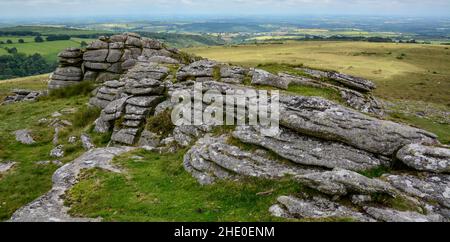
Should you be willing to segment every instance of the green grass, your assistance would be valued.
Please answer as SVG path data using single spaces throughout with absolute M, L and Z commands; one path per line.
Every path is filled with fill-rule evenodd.
M 440 142 L 444 144 L 450 144 L 450 124 L 444 124 L 436 122 L 436 121 L 411 115 L 404 114 L 400 113 L 394 113 L 390 115 L 390 117 L 393 121 L 405 123 L 428 131 L 433 133 L 437 135 Z
M 5 32 L 9 31 L 13 32 L 22 31 L 29 31 L 39 33 L 42 35 L 77 35 L 92 34 L 96 34 L 100 32 L 96 30 L 89 30 L 73 28 L 69 28 L 62 26 L 44 26 L 30 25 L 28 26 L 18 26 L 12 27 L 0 28 L 0 31 L 4 31 Z M 102 33 L 106 32 L 110 32 L 108 31 L 102 31 Z
M 374 80 L 378 86 L 375 92 L 376 96 L 389 99 L 419 100 L 441 104 L 450 105 L 450 96 L 448 90 L 450 90 L 450 50 L 440 45 L 401 44 L 389 43 L 345 42 L 337 42 L 315 41 L 301 42 L 289 41 L 282 44 L 251 45 L 233 46 L 203 47 L 185 49 L 185 51 L 204 57 L 228 63 L 240 64 L 248 66 L 256 66 L 260 64 L 274 63 L 281 63 L 293 65 L 303 65 L 321 69 L 329 69 Z M 398 56 L 403 56 L 401 60 L 397 59 Z
M 268 211 L 269 207 L 275 203 L 278 196 L 282 195 L 295 194 L 303 190 L 300 186 L 289 180 L 273 181 L 250 179 L 240 182 L 222 181 L 210 186 L 202 186 L 182 167 L 182 158 L 185 151 L 163 155 L 141 151 L 138 151 L 115 158 L 115 163 L 126 169 L 126 174 L 114 174 L 97 170 L 85 172 L 82 181 L 69 192 L 67 198 L 67 204 L 71 206 L 70 214 L 78 216 L 101 217 L 106 221 L 180 221 L 184 222 L 195 221 L 282 221 L 284 220 L 272 217 Z M 263 196 L 256 194 L 273 190 L 269 195 Z M 136 160 L 132 156 L 142 156 L 143 160 Z
M 36 165 L 36 161 L 42 161 L 53 160 L 49 155 L 50 151 L 53 147 L 52 140 L 54 131 L 53 128 L 38 124 L 38 121 L 43 118 L 50 118 L 51 114 L 56 111 L 60 111 L 66 108 L 76 108 L 79 110 L 84 110 L 89 97 L 84 95 L 65 98 L 55 99 L 45 99 L 33 103 L 25 102 L 9 105 L 0 106 L 0 161 L 16 161 L 18 164 L 9 172 L 0 176 L 0 221 L 8 219 L 15 210 L 41 196 L 51 188 L 51 177 L 57 167 L 53 165 Z M 74 145 L 70 145 L 67 141 L 69 136 L 78 136 L 84 132 L 90 134 L 97 145 L 101 145 L 105 138 L 100 135 L 96 135 L 90 132 L 91 128 L 89 125 L 74 127 L 62 128 L 59 140 L 65 147 L 66 156 L 61 161 L 68 162 L 81 155 L 84 151 L 80 142 L 78 142 Z M 0 96 L 9 93 L 10 88 L 45 89 L 46 85 L 46 75 L 42 75 L 34 77 L 24 78 L 0 82 Z M 15 141 L 15 137 L 13 132 L 20 129 L 29 129 L 37 143 L 33 145 L 23 145 Z M 73 114 L 66 114 L 61 118 L 76 123 L 77 119 L 86 117 L 78 113 Z
M 41 43 L 37 43 L 33 41 L 27 41 L 23 44 L 19 44 L 15 42 L 12 44 L 6 44 L 0 45 L 1 49 L 0 50 L 0 55 L 4 55 L 8 54 L 4 47 L 10 48 L 15 47 L 17 48 L 19 53 L 22 53 L 27 55 L 31 55 L 37 53 L 42 55 L 48 62 L 52 63 L 57 61 L 57 57 L 58 53 L 67 48 L 72 47 L 80 47 L 80 42 L 84 41 L 88 43 L 94 40 L 88 39 L 72 38 L 71 40 L 55 41 L 46 41 Z M 1 37 L 7 39 L 10 37 Z

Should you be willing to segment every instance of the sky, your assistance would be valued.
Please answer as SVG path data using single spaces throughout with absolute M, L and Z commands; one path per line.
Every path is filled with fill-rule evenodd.
M 450 0 L 0 0 L 0 17 L 7 18 L 20 18 L 43 17 L 47 18 L 56 17 L 78 17 L 113 16 L 117 15 L 124 16 L 156 16 L 161 15 L 174 16 L 213 15 L 222 16 L 251 15 L 276 15 L 280 16 L 289 15 L 358 15 L 425 16 L 450 16 Z

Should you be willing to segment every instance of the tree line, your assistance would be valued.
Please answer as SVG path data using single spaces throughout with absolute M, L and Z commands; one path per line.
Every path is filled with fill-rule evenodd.
M 56 63 L 51 64 L 46 61 L 40 54 L 27 55 L 20 53 L 15 52 L 10 55 L 4 55 L 0 56 L 0 80 L 13 78 L 20 77 L 42 74 L 52 72 L 56 67 Z

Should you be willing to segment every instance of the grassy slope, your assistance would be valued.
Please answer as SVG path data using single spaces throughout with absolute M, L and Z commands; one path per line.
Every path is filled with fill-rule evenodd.
M 137 151 L 117 158 L 115 162 L 126 170 L 126 174 L 120 175 L 99 171 L 87 172 L 82 182 L 70 191 L 68 203 L 71 207 L 71 214 L 93 217 L 102 217 L 107 221 L 268 221 L 279 220 L 270 216 L 268 209 L 276 200 L 279 195 L 293 194 L 300 190 L 299 186 L 288 181 L 275 182 L 256 180 L 249 180 L 242 182 L 223 182 L 210 186 L 202 186 L 188 173 L 184 170 L 182 163 L 183 151 L 172 154 L 161 155 L 142 151 Z M 256 195 L 261 192 L 271 191 L 275 192 L 266 196 Z M 143 159 L 138 159 L 134 156 L 139 156 Z
M 449 47 L 433 45 L 400 44 L 384 43 L 350 42 L 310 42 L 288 42 L 284 44 L 212 47 L 203 47 L 186 49 L 191 53 L 221 61 L 254 66 L 261 63 L 276 62 L 294 64 L 302 64 L 313 67 L 325 69 L 330 69 L 374 80 L 378 85 L 376 96 L 393 99 L 419 100 L 450 105 L 450 55 Z
M 76 108 L 81 110 L 84 108 L 88 98 L 83 96 L 77 96 L 64 99 L 47 99 L 33 103 L 21 103 L 10 105 L 0 106 L 0 162 L 4 162 L 12 160 L 18 163 L 10 172 L 0 175 L 0 221 L 8 219 L 15 210 L 40 196 L 49 190 L 51 186 L 51 177 L 57 167 L 53 165 L 40 165 L 34 164 L 38 161 L 52 160 L 49 156 L 50 151 L 53 147 L 52 141 L 53 135 L 53 129 L 44 125 L 42 126 L 38 125 L 38 121 L 43 118 L 49 118 L 53 112 L 60 111 L 65 108 Z M 0 82 L 0 99 L 8 94 L 11 88 L 45 89 L 47 84 L 45 75 L 35 77 L 23 78 Z M 87 127 L 75 127 L 65 128 L 61 131 L 60 138 L 60 142 L 65 145 L 66 153 L 66 157 L 60 161 L 68 162 L 80 155 L 83 150 L 80 142 L 70 146 L 67 142 L 68 137 L 72 135 L 79 135 L 83 131 L 89 131 Z M 37 143 L 30 146 L 21 144 L 15 141 L 13 132 L 20 129 L 30 129 L 34 138 Z M 82 117 L 78 114 L 66 114 L 61 118 L 74 122 Z M 94 137 L 97 142 L 101 141 L 101 137 Z

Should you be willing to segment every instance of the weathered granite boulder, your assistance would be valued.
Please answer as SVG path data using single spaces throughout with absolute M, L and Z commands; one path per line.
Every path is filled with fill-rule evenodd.
M 397 196 L 398 191 L 388 183 L 385 182 L 378 179 L 371 179 L 354 172 L 337 168 L 332 171 L 315 173 L 298 176 L 295 179 L 302 184 L 326 194 L 342 196 L 349 194 L 387 194 L 393 196 Z
M 6 97 L 5 98 L 1 104 L 4 105 L 11 104 L 24 101 L 28 102 L 32 102 L 37 101 L 39 97 L 46 95 L 46 92 L 40 91 L 29 90 L 21 89 L 13 89 L 12 92 L 14 94 Z
M 240 150 L 238 147 L 227 144 L 227 137 L 223 136 L 216 138 L 206 136 L 200 140 L 184 155 L 184 167 L 189 172 L 202 184 L 208 184 L 212 183 L 217 179 L 235 179 L 242 176 L 246 177 L 257 177 L 270 179 L 281 178 L 290 175 L 294 176 L 302 174 L 311 173 L 320 169 L 307 169 L 291 164 L 273 160 L 253 153 Z
M 82 143 L 83 148 L 86 150 L 90 150 L 94 148 L 95 148 L 95 146 L 92 142 L 91 138 L 86 134 L 82 134 L 80 138 L 80 139 Z
M 383 177 L 385 179 L 394 187 L 403 192 L 411 196 L 427 201 L 431 203 L 436 203 L 446 208 L 450 209 L 450 175 L 440 175 L 423 173 L 418 176 L 408 175 L 409 174 L 398 175 L 388 174 Z
M 178 81 L 185 81 L 185 80 L 193 78 L 194 80 L 197 78 L 208 77 L 212 78 L 214 75 L 214 70 L 216 67 L 217 69 L 219 64 L 217 62 L 208 60 L 201 60 L 193 63 L 187 66 L 181 68 L 177 73 L 177 77 Z
M 128 145 L 132 145 L 136 142 L 136 138 L 139 130 L 135 128 L 123 128 L 113 133 L 112 137 L 111 138 L 112 141 L 115 142 Z
M 282 89 L 288 89 L 290 82 L 287 80 L 283 78 L 263 70 L 257 69 L 255 69 L 253 73 L 252 84 L 255 85 L 259 85 L 270 86 Z
M 450 173 L 450 149 L 435 147 L 424 146 L 419 144 L 413 144 L 403 147 L 397 154 L 397 158 L 410 167 L 420 171 L 426 171 L 438 173 Z
M 385 208 L 365 207 L 364 209 L 366 213 L 380 221 L 389 222 L 445 222 L 445 218 L 440 215 L 436 214 L 431 214 L 425 215 L 417 212 L 407 211 L 398 211 L 391 209 Z
M 157 63 L 168 64 L 179 64 L 182 62 L 191 62 L 190 58 L 182 57 L 179 51 L 170 49 L 166 47 L 161 43 L 155 40 L 144 38 L 137 34 L 133 33 L 125 33 L 125 34 L 108 37 L 103 36 L 89 44 L 84 51 L 76 48 L 70 48 L 65 50 L 59 54 L 59 67 L 52 76 L 49 85 L 49 89 L 57 89 L 77 84 L 76 82 L 84 80 L 89 81 L 95 81 L 101 83 L 120 78 L 120 75 L 124 74 L 142 60 L 146 63 L 142 68 L 147 68 L 150 63 L 157 64 Z M 61 71 L 66 72 L 65 68 L 77 68 L 77 75 L 67 75 L 67 73 L 61 73 Z M 153 73 L 149 78 L 160 80 L 167 74 L 158 73 Z M 137 79 L 141 79 L 143 73 L 136 73 Z M 103 101 L 94 101 L 98 104 Z
M 270 150 L 283 157 L 301 165 L 318 166 L 326 168 L 342 168 L 355 171 L 361 171 L 368 170 L 379 167 L 388 163 L 387 158 L 381 159 L 368 152 L 362 151 L 347 145 L 336 142 L 322 140 L 305 136 L 291 131 L 282 127 L 280 133 L 274 137 L 264 137 L 258 127 L 244 126 L 239 126 L 232 135 L 243 142 L 260 146 Z
M 14 167 L 17 163 L 17 162 L 10 161 L 8 162 L 0 162 L 0 174 L 3 173 L 4 173 L 8 171 Z
M 17 141 L 23 144 L 29 145 L 34 144 L 36 143 L 31 135 L 31 131 L 25 129 L 23 130 L 19 130 L 14 132 L 14 133 L 16 137 L 16 141 Z
M 64 157 L 65 152 L 64 151 L 64 146 L 62 145 L 58 145 L 58 146 L 51 150 L 50 152 L 50 156 L 54 158 L 60 158 Z
M 303 134 L 327 140 L 339 141 L 363 150 L 377 154 L 388 156 L 395 155 L 396 152 L 405 145 L 416 143 L 420 143 L 437 144 L 436 135 L 430 133 L 419 129 L 403 125 L 389 121 L 382 120 L 371 117 L 341 106 L 321 98 L 315 97 L 287 96 L 281 96 L 280 101 L 281 105 L 280 118 L 281 125 Z
M 104 169 L 113 172 L 119 173 L 121 171 L 110 163 L 114 157 L 133 150 L 133 148 L 127 147 L 111 147 L 107 148 L 93 149 L 71 162 L 63 166 L 56 171 L 52 178 L 53 185 L 51 190 L 47 193 L 34 201 L 19 209 L 12 215 L 10 221 L 15 222 L 80 222 L 99 221 L 102 219 L 88 219 L 71 217 L 68 212 L 69 208 L 64 205 L 64 194 L 68 191 L 78 182 L 78 177 L 82 170 L 97 168 Z
M 372 82 L 368 80 L 361 78 L 335 72 L 315 70 L 307 68 L 297 68 L 297 69 L 302 71 L 311 76 L 319 79 L 328 78 L 333 80 L 343 85 L 352 89 L 354 89 L 365 92 L 369 92 L 376 88 L 376 85 Z
M 279 217 L 292 218 L 324 219 L 330 218 L 337 219 L 349 219 L 361 222 L 375 222 L 374 219 L 354 209 L 345 206 L 322 197 L 317 196 L 310 199 L 302 199 L 291 196 L 282 196 L 277 199 L 279 204 L 272 206 L 269 211 L 275 216 Z

